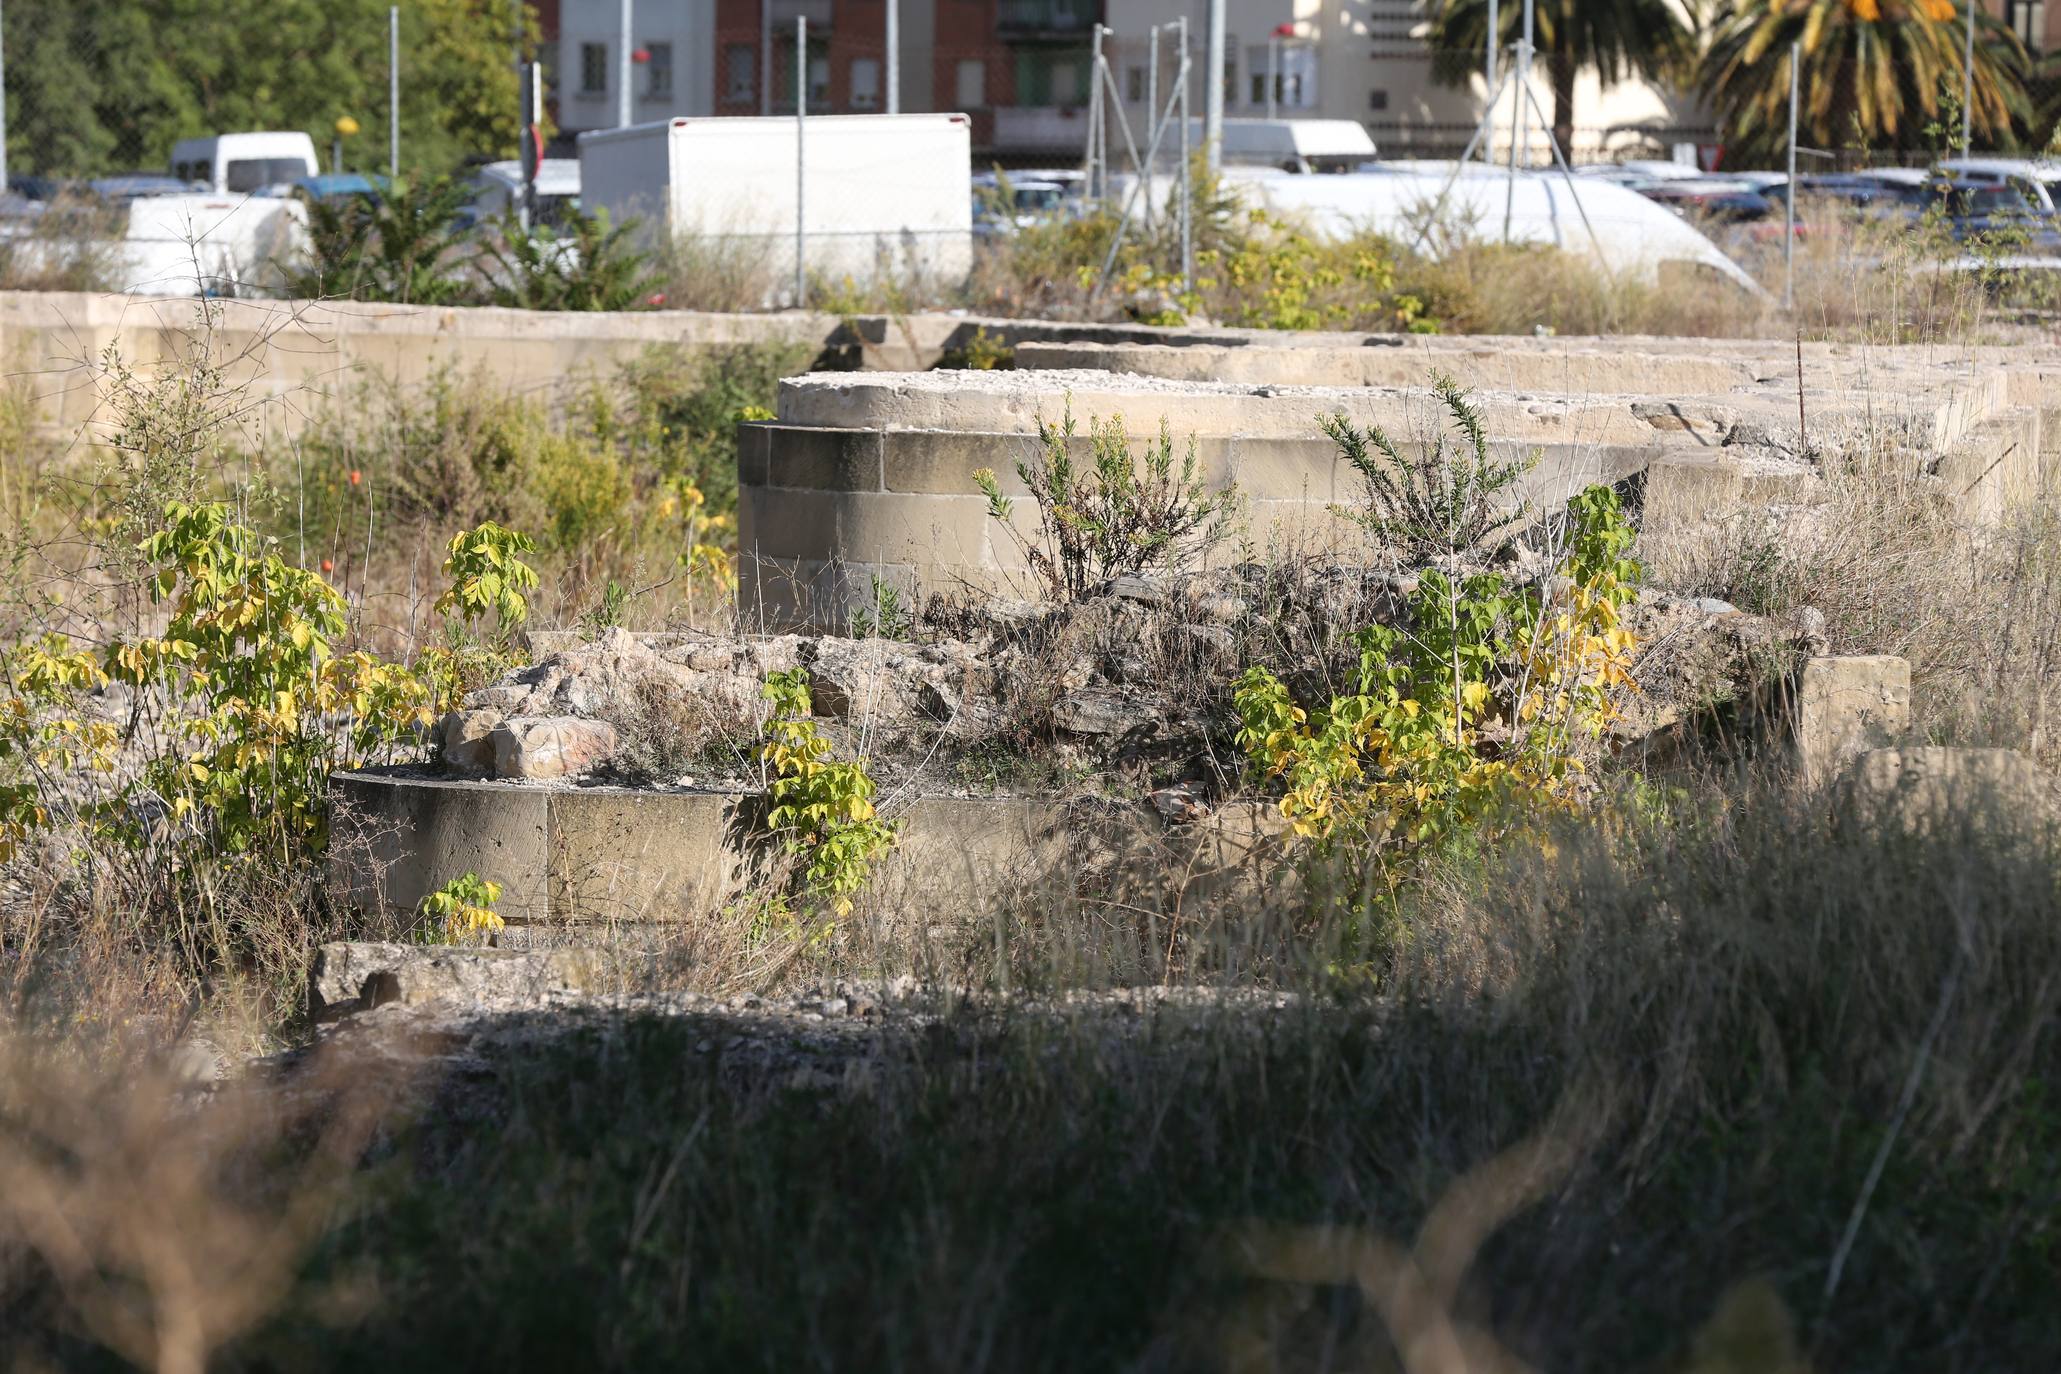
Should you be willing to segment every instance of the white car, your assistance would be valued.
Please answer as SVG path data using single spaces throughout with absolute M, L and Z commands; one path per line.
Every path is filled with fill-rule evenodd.
M 2024 159 L 1963 157 L 1944 160 L 1939 166 L 1955 180 L 1981 184 L 2009 184 L 2015 186 L 2044 213 L 2052 214 L 2061 203 L 2061 161 Z

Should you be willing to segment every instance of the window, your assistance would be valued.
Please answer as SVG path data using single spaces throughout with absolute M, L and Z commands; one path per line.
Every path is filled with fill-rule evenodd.
M 646 43 L 647 60 L 646 99 L 669 99 L 673 90 L 673 66 L 672 45 L 668 43 Z
M 980 60 L 961 60 L 955 66 L 955 89 L 956 103 L 963 109 L 984 108 L 987 104 L 985 92 L 985 63 Z
M 2040 50 L 2046 38 L 2046 0 L 2007 0 L 2007 23 L 2022 43 L 2036 53 Z
M 1133 103 L 1141 103 L 1147 99 L 1146 69 L 1141 65 L 1131 65 L 1126 68 L 1126 101 Z
M 1376 89 L 1369 92 L 1369 110 L 1374 111 L 1384 111 L 1388 109 L 1389 101 L 1389 93 L 1384 89 Z
M 604 94 L 608 88 L 608 46 L 603 43 L 582 43 L 580 49 L 581 94 Z
M 827 57 L 811 55 L 808 64 L 808 100 L 811 105 L 826 107 L 830 104 L 830 63 Z
M 849 103 L 852 109 L 871 110 L 878 107 L 880 96 L 881 64 L 878 59 L 866 58 L 856 58 L 850 63 L 850 80 Z
M 756 100 L 757 55 L 755 49 L 748 45 L 730 45 L 724 50 L 725 98 L 728 103 L 750 105 Z
M 225 169 L 225 189 L 230 192 L 250 193 L 274 184 L 288 182 L 310 175 L 311 170 L 305 161 L 299 158 L 235 160 L 228 162 Z
M 1052 105 L 1063 107 L 1079 105 L 1080 101 L 1080 83 L 1081 69 L 1070 61 L 1054 66 L 1051 73 L 1050 98 Z

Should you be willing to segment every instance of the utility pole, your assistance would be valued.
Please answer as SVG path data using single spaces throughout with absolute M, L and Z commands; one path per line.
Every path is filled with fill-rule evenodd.
M 628 127 L 632 121 L 632 102 L 633 0 L 620 0 L 619 6 L 617 127 Z
M 1212 173 L 1220 170 L 1222 157 L 1222 126 L 1224 114 L 1224 95 L 1226 0 L 1209 0 L 1206 51 L 1204 140 L 1206 165 Z
M 891 115 L 899 113 L 899 80 L 900 72 L 899 49 L 899 0 L 886 0 L 885 9 L 885 112 Z
M 399 32 L 398 6 L 391 6 L 389 13 L 389 96 L 390 142 L 389 181 L 397 181 L 399 173 L 400 131 Z

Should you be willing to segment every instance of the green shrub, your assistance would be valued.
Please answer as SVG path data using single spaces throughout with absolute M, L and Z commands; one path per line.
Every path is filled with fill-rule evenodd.
M 1178 460 L 1168 424 L 1136 454 L 1120 417 L 1089 420 L 1085 461 L 1075 454 L 1079 433 L 1069 405 L 1056 426 L 1039 417 L 1038 448 L 1015 467 L 1038 511 L 1038 533 L 1027 536 L 1013 522 L 1014 503 L 990 468 L 973 473 L 988 502 L 988 513 L 1019 544 L 1048 595 L 1062 601 L 1079 601 L 1093 595 L 1116 577 L 1147 572 L 1178 572 L 1200 564 L 1228 538 L 1238 501 L 1235 485 L 1212 491 L 1203 475 L 1192 436 Z

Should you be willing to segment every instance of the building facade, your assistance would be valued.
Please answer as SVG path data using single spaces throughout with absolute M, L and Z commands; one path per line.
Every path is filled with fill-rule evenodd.
M 798 83 L 806 85 L 810 113 L 875 113 L 887 109 L 886 0 L 633 0 L 632 120 L 640 122 L 680 115 L 751 115 L 793 113 Z M 983 160 L 1078 160 L 1085 138 L 1091 34 L 1103 15 L 1102 0 L 902 0 L 898 7 L 899 101 L 902 112 L 961 112 L 972 116 L 976 155 Z M 579 132 L 613 126 L 618 120 L 620 0 L 557 0 L 540 11 L 551 109 L 565 151 Z M 808 49 L 797 81 L 797 20 L 807 18 Z

